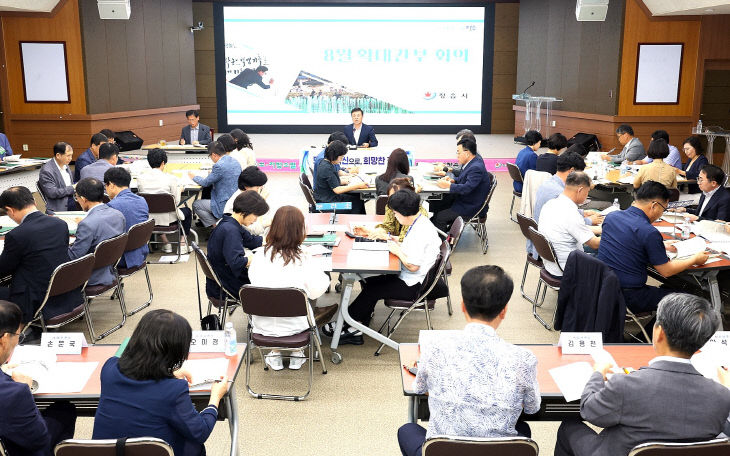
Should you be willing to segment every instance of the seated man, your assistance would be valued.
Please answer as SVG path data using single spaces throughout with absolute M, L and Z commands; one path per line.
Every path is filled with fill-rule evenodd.
M 119 150 L 117 144 L 105 143 L 99 147 L 99 158 L 96 162 L 84 167 L 80 174 L 81 179 L 93 178 L 103 183 L 104 174 L 107 170 L 117 165 Z
M 531 437 L 529 425 L 519 419 L 522 412 L 533 414 L 539 410 L 541 401 L 537 376 L 537 358 L 530 351 L 506 342 L 495 333 L 505 318 L 508 303 L 513 290 L 513 281 L 499 266 L 485 265 L 469 269 L 461 279 L 462 309 L 467 323 L 464 330 L 440 339 L 421 353 L 413 389 L 419 394 L 428 394 L 430 414 L 428 432 L 417 424 L 409 423 L 399 428 L 398 439 L 403 456 L 420 456 L 425 438 L 442 435 L 480 438 L 522 436 Z
M 569 174 L 565 183 L 565 189 L 562 194 L 546 203 L 543 208 L 538 226 L 538 230 L 553 246 L 558 264 L 545 260 L 545 268 L 552 276 L 561 277 L 569 255 L 573 250 L 582 249 L 583 244 L 594 250 L 598 249 L 600 240 L 586 224 L 583 216 L 578 209 L 578 205 L 584 204 L 591 186 L 591 180 L 587 174 L 581 171 L 576 171 Z
M 605 154 L 600 157 L 604 160 L 615 163 L 621 163 L 626 160 L 630 163 L 645 159 L 646 155 L 644 147 L 640 140 L 634 136 L 634 129 L 629 125 L 624 124 L 617 127 L 616 134 L 619 142 L 623 147 L 622 151 L 618 154 L 614 155 Z
M 238 190 L 229 199 L 224 209 L 224 214 L 233 214 L 233 204 L 238 195 L 247 190 L 253 190 L 259 193 L 265 199 L 269 197 L 269 192 L 264 186 L 268 180 L 267 175 L 256 166 L 249 166 L 242 171 L 238 179 Z M 257 219 L 258 220 L 245 228 L 255 235 L 263 235 L 265 230 L 271 225 L 271 218 L 262 216 Z
M 119 235 L 125 232 L 125 219 L 123 214 L 103 203 L 104 189 L 102 182 L 93 178 L 86 178 L 78 182 L 76 186 L 76 199 L 80 206 L 87 214 L 85 218 L 79 222 L 76 234 L 76 239 L 73 245 L 68 248 L 68 256 L 72 259 L 76 259 L 94 251 L 97 245 L 103 241 Z M 93 271 L 87 285 L 109 285 L 115 281 L 110 265 Z
M 443 163 L 438 163 L 434 165 L 434 173 L 439 175 L 444 176 L 450 172 L 456 178 L 461 172 L 461 165 L 457 164 L 452 167 L 448 166 Z M 463 138 L 467 138 L 472 139 L 476 144 L 476 139 L 473 132 L 468 129 L 463 129 L 456 133 L 456 139 L 457 143 Z M 476 158 L 481 159 L 481 157 L 477 152 Z
M 345 183 L 340 177 L 335 167 L 340 164 L 347 151 L 347 146 L 339 140 L 335 140 L 327 146 L 325 153 L 325 157 L 319 164 L 317 172 L 317 177 L 313 185 L 313 191 L 315 202 L 328 203 L 349 202 L 353 204 L 351 210 L 337 210 L 338 213 L 365 214 L 365 204 L 358 193 L 349 193 L 353 190 L 368 188 L 368 184 L 358 179 L 354 179 L 349 183 Z
M 5 157 L 14 155 L 10 144 L 6 135 L 2 133 L 0 133 L 0 155 L 4 156 Z
M 99 154 L 100 145 L 108 142 L 108 139 L 104 134 L 98 133 L 93 135 L 90 141 L 90 147 L 79 156 L 75 161 L 74 178 L 74 182 L 78 182 L 81 178 L 80 172 L 85 167 L 97 161 Z
M 519 151 L 516 157 L 515 162 L 521 172 L 523 180 L 528 170 L 536 169 L 537 156 L 536 152 L 541 146 L 543 138 L 539 132 L 530 129 L 525 135 L 526 147 Z M 514 190 L 522 193 L 523 183 L 514 181 L 513 186 Z
M 460 215 L 466 222 L 476 215 L 484 203 L 492 184 L 490 176 L 486 170 L 483 160 L 476 158 L 477 154 L 476 143 L 468 138 L 463 138 L 457 144 L 457 159 L 462 166 L 462 171 L 456 179 L 445 177 L 437 181 L 437 186 L 449 190 L 440 201 L 433 201 L 430 206 L 430 210 L 434 213 L 432 220 L 434 225 L 443 232 L 447 232 L 455 219 Z M 489 208 L 485 208 L 484 212 L 478 215 L 483 216 Z
M 166 152 L 161 149 L 154 149 L 147 152 L 147 160 L 152 170 L 140 174 L 137 178 L 138 192 L 151 194 L 164 193 L 170 194 L 174 197 L 175 205 L 178 206 L 180 201 L 182 187 L 175 176 L 164 172 L 168 159 Z M 189 236 L 192 222 L 192 211 L 186 206 L 177 208 L 177 216 L 181 221 L 183 230 Z M 149 215 L 155 219 L 155 224 L 161 226 L 168 226 L 176 222 L 177 219 L 174 212 L 168 213 L 154 213 Z M 172 247 L 165 234 L 161 235 L 163 244 L 162 251 L 166 253 L 172 253 Z M 180 251 L 187 252 L 191 251 L 190 247 L 184 246 Z
M 0 399 L 3 405 L 0 415 L 0 437 L 9 455 L 40 456 L 51 456 L 56 445 L 62 440 L 73 438 L 76 419 L 76 410 L 74 405 L 67 402 L 54 402 L 41 413 L 37 407 L 31 392 L 32 379 L 19 371 L 23 369 L 10 369 L 5 364 L 11 357 L 15 348 L 21 340 L 22 313 L 18 306 L 10 302 L 0 300 L 0 365 L 4 365 L 0 373 Z
M 551 135 L 547 142 L 548 151 L 545 153 L 538 156 L 536 162 L 536 171 L 547 172 L 551 174 L 555 174 L 557 170 L 557 160 L 562 150 L 568 146 L 568 142 L 566 137 L 560 133 L 556 133 Z
M 74 189 L 73 184 L 73 176 L 68 166 L 72 159 L 73 155 L 73 150 L 71 146 L 64 142 L 57 142 L 53 148 L 53 158 L 44 163 L 39 172 L 39 178 L 38 182 L 40 189 L 45 197 L 46 203 L 46 212 L 68 211 L 76 206 L 73 200 Z
M 667 157 L 663 161 L 677 169 L 681 170 L 682 168 L 681 155 L 679 151 L 675 146 L 670 144 L 668 133 L 664 130 L 656 130 L 651 135 L 650 141 L 654 141 L 658 139 L 663 139 L 668 145 L 669 152 Z M 653 159 L 649 157 L 645 158 L 645 159 L 632 162 L 635 165 L 639 165 L 651 163 Z
M 702 193 L 696 208 L 688 211 L 690 215 L 689 216 L 692 221 L 701 220 L 715 220 L 730 221 L 730 192 L 723 186 L 726 178 L 725 174 L 721 168 L 715 165 L 705 165 L 701 170 L 697 179 L 697 183 Z M 676 212 L 686 212 L 687 208 L 677 208 Z
M 182 145 L 209 145 L 213 140 L 210 128 L 206 125 L 199 123 L 199 110 L 187 110 L 186 115 L 188 125 L 182 128 L 179 143 Z
M 230 294 L 237 297 L 241 286 L 250 283 L 247 272 L 252 256 L 243 249 L 256 249 L 262 245 L 263 240 L 262 236 L 254 236 L 244 227 L 256 221 L 259 216 L 265 214 L 269 209 L 268 204 L 257 192 L 250 190 L 239 195 L 234 202 L 232 215 L 225 214 L 213 230 L 207 243 L 207 256 L 212 268 L 217 275 L 223 286 Z M 207 296 L 217 298 L 223 294 L 217 284 L 213 281 L 206 279 L 206 290 Z
M 351 116 L 353 123 L 344 127 L 344 132 L 350 145 L 356 145 L 363 148 L 376 147 L 379 145 L 372 126 L 367 125 L 362 122 L 364 114 L 362 109 L 358 107 L 351 110 Z
M 193 204 L 193 210 L 198 216 L 203 226 L 208 227 L 213 226 L 222 217 L 225 204 L 237 188 L 238 177 L 241 172 L 240 164 L 226 152 L 220 142 L 214 141 L 208 145 L 208 153 L 214 164 L 210 174 L 205 178 L 189 173 L 189 177 L 196 183 L 202 187 L 211 187 L 211 199 L 197 199 Z
M 646 312 L 656 310 L 658 302 L 672 291 L 647 285 L 647 266 L 651 265 L 664 277 L 672 276 L 696 264 L 704 264 L 708 258 L 708 253 L 700 252 L 688 258 L 669 260 L 666 254 L 666 250 L 661 233 L 651 224 L 659 219 L 666 209 L 670 195 L 666 187 L 654 181 L 645 182 L 636 192 L 635 201 L 627 210 L 613 212 L 607 215 L 603 222 L 601 240 L 598 252 L 598 258 L 609 266 L 616 274 L 620 282 L 627 307 L 634 313 Z
M 428 218 L 421 215 L 420 210 L 421 201 L 419 195 L 410 190 L 402 189 L 389 196 L 388 205 L 393 211 L 395 217 L 400 224 L 410 226 L 402 242 L 391 241 L 388 245 L 391 252 L 401 260 L 401 269 L 399 275 L 388 274 L 371 277 L 361 281 L 361 292 L 349 307 L 350 315 L 356 320 L 367 326 L 371 321 L 373 310 L 380 299 L 388 299 L 411 300 L 416 298 L 426 276 L 438 258 L 441 240 L 435 228 Z M 340 344 L 353 344 L 360 345 L 364 342 L 361 333 L 346 326 L 341 333 Z M 322 330 L 326 335 L 333 336 L 334 324 L 329 324 Z
M 0 277 L 12 276 L 10 287 L 0 287 L 0 299 L 16 303 L 23 312 L 22 322 L 26 323 L 32 320 L 44 298 L 53 272 L 59 265 L 69 261 L 68 250 L 69 235 L 67 223 L 58 218 L 45 215 L 37 210 L 33 196 L 26 187 L 11 187 L 0 194 L 0 207 L 18 226 L 5 234 L 4 248 L 0 257 Z M 47 318 L 69 312 L 84 302 L 78 289 L 67 293 L 51 298 L 44 308 L 43 315 Z
M 599 434 L 578 419 L 564 421 L 559 428 L 554 455 L 559 456 L 607 456 L 626 455 L 634 446 L 651 441 L 687 442 L 709 440 L 720 434 L 730 411 L 730 392 L 728 388 L 700 374 L 690 362 L 690 358 L 708 341 L 720 325 L 720 317 L 705 299 L 687 294 L 669 294 L 659 303 L 653 331 L 653 346 L 657 356 L 649 362 L 649 366 L 627 374 L 615 374 L 606 381 L 606 376 L 612 366 L 608 364 L 597 364 L 582 394 L 580 406 L 581 418 L 593 425 L 604 428 Z
M 131 181 L 131 176 L 128 171 L 120 167 L 113 167 L 106 171 L 104 177 L 104 183 L 106 192 L 110 199 L 108 206 L 121 212 L 125 219 L 125 231 L 129 231 L 130 227 L 136 224 L 146 222 L 149 218 L 149 209 L 147 203 L 144 198 L 133 193 L 128 189 Z M 139 266 L 145 262 L 149 249 L 147 243 L 141 247 L 124 253 L 119 263 L 119 268 L 131 268 Z
M 318 155 L 314 157 L 313 161 L 312 176 L 312 182 L 316 181 L 317 171 L 319 164 L 325 157 L 326 146 Z M 335 140 L 341 141 L 344 145 L 348 143 L 347 137 L 345 135 L 342 131 L 335 131 L 328 137 L 327 145 L 331 144 Z M 348 176 L 349 174 L 347 170 L 341 169 L 339 164 L 334 166 L 339 176 Z

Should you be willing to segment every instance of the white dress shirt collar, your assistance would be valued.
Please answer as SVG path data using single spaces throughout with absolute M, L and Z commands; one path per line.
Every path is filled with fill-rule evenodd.
M 72 185 L 70 176 L 67 170 L 68 170 L 68 165 L 64 165 L 62 168 L 55 159 L 56 158 L 52 158 L 53 161 L 59 170 L 60 173 L 65 185 L 68 186 Z
M 687 364 L 691 364 L 691 363 L 690 359 L 670 356 L 658 356 L 649 361 L 648 365 L 651 365 L 656 362 L 662 361 L 675 362 Z
M 703 204 L 698 213 L 699 216 L 701 216 L 708 203 L 712 197 L 717 191 L 720 187 L 718 186 L 713 190 L 709 192 L 703 192 L 703 194 L 705 198 L 703 202 Z

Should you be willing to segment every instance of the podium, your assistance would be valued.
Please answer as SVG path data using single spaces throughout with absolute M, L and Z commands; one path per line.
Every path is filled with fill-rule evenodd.
M 707 137 L 708 145 L 706 155 L 710 164 L 713 164 L 714 142 L 716 138 L 721 137 L 725 138 L 725 150 L 724 159 L 721 167 L 726 174 L 726 175 L 730 175 L 730 131 L 710 131 L 708 127 L 702 131 L 696 131 L 693 127 L 693 134 L 705 136 Z
M 551 131 L 551 125 L 550 114 L 553 102 L 562 102 L 563 100 L 559 98 L 552 97 L 532 96 L 526 93 L 512 95 L 512 99 L 516 101 L 523 101 L 526 107 L 525 114 L 524 128 L 526 132 L 530 130 L 534 130 L 542 133 L 543 137 L 547 138 Z M 544 133 L 542 128 L 544 123 L 545 128 Z

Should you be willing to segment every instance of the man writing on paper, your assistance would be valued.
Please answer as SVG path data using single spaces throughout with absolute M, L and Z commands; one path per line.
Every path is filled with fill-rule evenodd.
M 615 374 L 606 381 L 611 364 L 595 364 L 595 370 L 585 387 L 580 402 L 581 418 L 596 426 L 604 428 L 599 435 L 579 419 L 565 420 L 559 428 L 554 456 L 609 456 L 626 455 L 636 445 L 650 441 L 699 441 L 711 439 L 720 434 L 730 411 L 730 389 L 701 375 L 690 363 L 690 357 L 710 339 L 720 324 L 720 318 L 707 300 L 692 295 L 674 293 L 663 298 L 659 304 L 653 331 L 653 345 L 657 356 L 649 362 L 649 366 L 627 374 Z
M 537 376 L 537 358 L 530 351 L 503 341 L 495 332 L 506 316 L 508 302 L 513 292 L 513 280 L 498 266 L 486 265 L 469 269 L 461 279 L 462 307 L 467 323 L 463 331 L 443 337 L 422 352 L 414 385 L 415 392 L 419 394 L 429 393 L 428 401 L 431 414 L 428 431 L 415 423 L 406 424 L 398 430 L 398 439 L 403 456 L 420 456 L 425 439 L 437 435 L 468 437 L 505 437 L 521 435 L 529 438 L 531 434 L 528 424 L 519 420 L 521 413 L 534 414 L 539 410 L 541 401 Z
M 21 342 L 22 312 L 18 306 L 8 301 L 0 301 L 0 363 L 3 367 L 0 373 L 0 402 L 2 406 L 0 413 L 0 435 L 9 455 L 40 456 L 51 456 L 56 444 L 65 439 L 73 438 L 76 419 L 76 410 L 74 405 L 67 402 L 54 402 L 41 413 L 36 406 L 30 389 L 32 379 L 20 373 L 5 363 L 10 359 L 15 348 Z

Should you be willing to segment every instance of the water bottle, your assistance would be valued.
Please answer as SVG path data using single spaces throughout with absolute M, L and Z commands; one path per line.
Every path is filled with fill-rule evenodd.
M 690 238 L 690 232 L 691 224 L 689 216 L 686 213 L 683 217 L 684 219 L 682 227 L 682 231 L 681 236 L 683 240 L 686 240 Z
M 625 160 L 621 163 L 620 168 L 620 176 L 623 177 L 628 171 L 628 162 Z
M 233 326 L 233 322 L 227 322 L 225 326 L 224 337 L 225 352 L 225 356 L 231 357 L 237 355 L 237 341 L 236 332 Z
M 699 118 L 696 128 L 696 133 L 702 133 L 703 126 L 702 124 L 702 120 L 700 119 Z
M 618 198 L 615 198 L 612 204 L 612 205 L 615 209 L 620 210 L 620 204 Z

